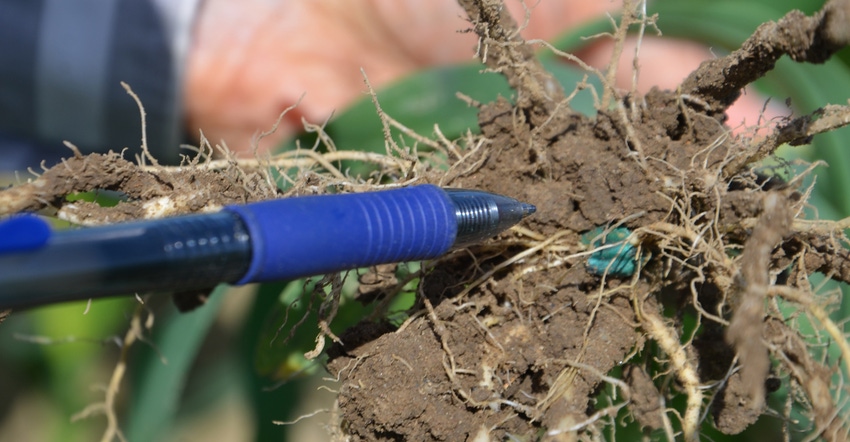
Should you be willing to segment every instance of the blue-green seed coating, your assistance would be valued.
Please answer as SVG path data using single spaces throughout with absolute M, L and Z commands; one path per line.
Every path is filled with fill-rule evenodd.
M 633 275 L 637 268 L 637 250 L 633 244 L 627 242 L 627 238 L 631 235 L 631 231 L 624 227 L 615 228 L 604 235 L 606 227 L 597 227 L 582 235 L 581 242 L 590 248 L 595 249 L 606 245 L 611 246 L 590 254 L 587 263 L 587 267 L 590 272 L 597 275 L 605 274 L 617 277 L 625 277 Z

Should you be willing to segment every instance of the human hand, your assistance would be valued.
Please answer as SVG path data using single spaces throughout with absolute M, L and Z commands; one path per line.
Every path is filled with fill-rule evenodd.
M 422 68 L 472 60 L 477 37 L 472 33 L 458 33 L 470 26 L 456 0 L 300 0 L 280 1 L 258 0 L 206 0 L 198 18 L 194 44 L 189 56 L 184 100 L 191 134 L 201 129 L 213 143 L 225 141 L 230 149 L 242 155 L 250 155 L 254 135 L 271 127 L 282 111 L 304 97 L 295 109 L 287 113 L 276 133 L 260 141 L 259 151 L 268 150 L 300 129 L 302 116 L 311 122 L 323 122 L 334 110 L 340 110 L 365 93 L 361 67 L 375 89 Z M 653 85 L 673 88 L 703 60 L 712 56 L 706 48 L 694 43 L 647 37 L 641 49 L 641 92 Z M 563 31 L 616 9 L 620 3 L 573 0 L 543 0 L 531 7 L 528 25 L 522 34 L 527 38 L 551 39 Z M 742 97 L 729 121 L 736 124 L 744 114 L 753 123 L 762 105 L 753 93 Z M 578 55 L 594 66 L 604 67 L 609 61 L 610 43 L 599 42 Z M 625 51 L 617 84 L 627 89 L 630 83 L 630 52 Z M 525 11 L 522 2 L 507 0 L 507 6 L 520 24 L 524 21 Z M 670 63 L 671 54 L 676 57 L 676 63 Z

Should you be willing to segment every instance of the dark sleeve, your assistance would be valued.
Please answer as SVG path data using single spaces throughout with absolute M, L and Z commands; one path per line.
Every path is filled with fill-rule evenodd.
M 179 8 L 166 6 L 169 2 L 154 0 L 0 0 L 0 171 L 36 165 L 43 158 L 50 164 L 71 152 L 61 144 L 63 140 L 71 141 L 85 152 L 119 151 L 127 147 L 129 157 L 141 150 L 141 118 L 136 104 L 120 85 L 121 81 L 128 83 L 140 98 L 145 108 L 148 145 L 155 156 L 163 162 L 173 162 L 177 158 L 179 143 L 183 140 L 181 99 L 182 66 L 189 33 L 178 25 L 188 26 L 186 16 L 175 17 Z M 184 4 L 183 11 L 193 10 L 197 0 L 172 0 L 171 5 Z

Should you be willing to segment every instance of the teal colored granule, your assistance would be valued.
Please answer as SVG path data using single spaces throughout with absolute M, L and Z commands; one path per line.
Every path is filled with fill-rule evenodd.
M 590 272 L 597 275 L 605 274 L 617 277 L 624 277 L 633 275 L 637 268 L 637 248 L 626 239 L 632 234 L 630 230 L 624 227 L 620 227 L 610 230 L 605 236 L 606 227 L 597 227 L 583 234 L 581 238 L 582 243 L 591 249 L 595 249 L 607 245 L 611 246 L 590 254 L 587 263 L 587 267 Z

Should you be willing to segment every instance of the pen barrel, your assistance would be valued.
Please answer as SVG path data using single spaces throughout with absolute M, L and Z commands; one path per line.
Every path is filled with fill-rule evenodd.
M 244 225 L 239 217 L 228 211 L 214 214 L 195 215 L 150 221 L 116 224 L 97 228 L 60 231 L 51 236 L 47 245 L 36 250 L 19 253 L 0 255 L 0 307 L 12 308 L 97 297 L 165 290 L 180 291 L 213 287 L 222 282 L 235 282 L 247 271 L 251 255 L 250 242 Z
M 224 210 L 239 214 L 248 228 L 254 254 L 251 267 L 239 283 L 286 280 L 387 263 L 432 259 L 444 254 L 454 243 L 457 231 L 455 208 L 447 194 L 437 186 L 422 185 L 407 188 L 368 193 L 299 197 L 228 207 Z

